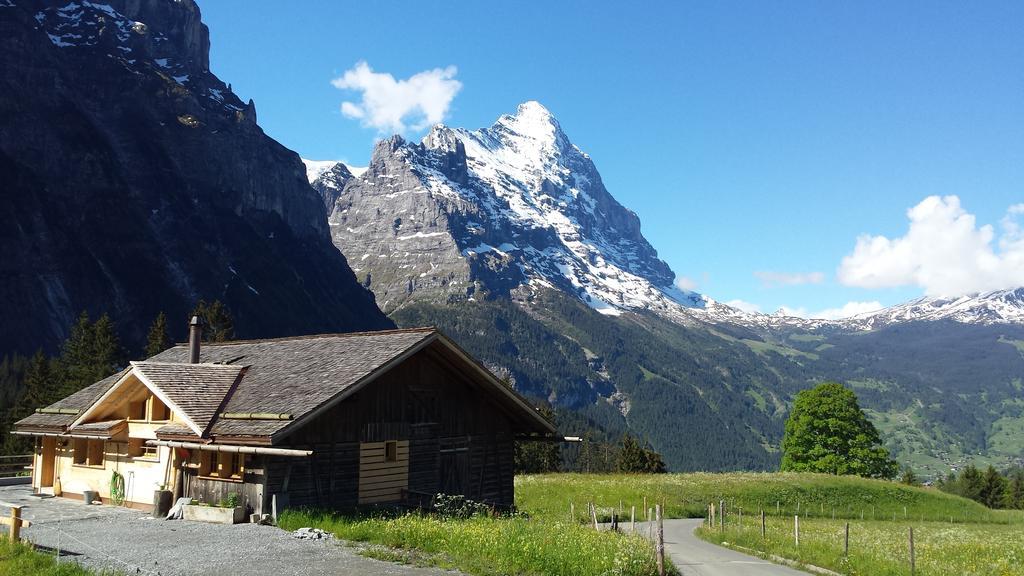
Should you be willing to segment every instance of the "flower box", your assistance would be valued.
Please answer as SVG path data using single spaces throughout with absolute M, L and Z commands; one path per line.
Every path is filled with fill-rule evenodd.
M 185 520 L 224 524 L 234 524 L 243 522 L 245 518 L 245 506 L 237 506 L 233 508 L 227 508 L 212 506 L 206 506 L 189 504 L 183 506 L 182 512 Z

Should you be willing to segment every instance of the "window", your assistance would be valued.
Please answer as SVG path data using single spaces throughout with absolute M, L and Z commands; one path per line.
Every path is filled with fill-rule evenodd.
M 146 444 L 146 439 L 138 438 L 129 438 L 129 455 L 134 458 L 143 459 L 159 460 L 159 454 L 157 446 L 150 446 Z
M 151 395 L 150 399 L 151 411 L 151 421 L 167 421 L 170 417 L 170 411 L 168 407 L 155 397 Z
M 244 471 L 245 455 L 226 452 L 202 451 L 200 454 L 200 464 L 199 475 L 215 478 L 239 480 L 243 479 Z
M 139 421 L 144 421 L 155 422 L 166 421 L 170 419 L 170 409 L 158 399 L 150 393 L 147 397 L 129 404 L 129 419 Z
M 385 444 L 385 462 L 397 462 L 397 441 L 386 441 Z
M 73 460 L 74 464 L 78 465 L 98 467 L 102 467 L 105 448 L 105 440 L 74 438 L 73 455 Z
M 77 465 L 85 465 L 87 460 L 88 446 L 88 440 L 81 438 L 74 438 L 73 455 L 73 462 Z

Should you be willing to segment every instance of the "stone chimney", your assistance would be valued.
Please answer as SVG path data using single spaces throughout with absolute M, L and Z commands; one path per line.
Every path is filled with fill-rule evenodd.
M 199 363 L 200 353 L 200 344 L 202 337 L 202 333 L 203 321 L 197 316 L 193 316 L 189 324 L 189 363 L 195 364 Z

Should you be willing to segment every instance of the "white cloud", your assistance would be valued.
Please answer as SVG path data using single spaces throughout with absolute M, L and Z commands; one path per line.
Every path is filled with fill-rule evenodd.
M 794 308 L 786 306 L 782 306 L 777 313 L 785 316 L 789 316 L 812 319 L 838 320 L 864 313 L 876 311 L 882 309 L 883 305 L 877 301 L 859 302 L 861 301 L 851 301 L 838 308 L 829 308 L 811 313 L 807 308 L 802 307 Z
M 837 273 L 839 281 L 845 285 L 874 288 L 914 285 L 922 287 L 929 296 L 955 296 L 976 292 L 1024 286 L 1024 236 L 1018 218 L 1024 214 L 1024 204 L 1011 205 L 1001 222 L 1002 234 L 996 243 L 996 231 L 992 225 L 976 226 L 976 217 L 963 209 L 957 196 L 930 196 L 908 211 L 909 229 L 904 236 L 892 239 L 882 236 L 860 235 L 852 253 L 844 257 Z
M 882 309 L 883 305 L 877 301 L 860 302 L 858 301 L 851 301 L 838 308 L 829 308 L 812 314 L 807 317 L 811 318 L 833 320 L 848 318 L 859 314 L 876 311 Z
M 763 286 L 767 287 L 784 286 L 811 284 L 819 284 L 824 281 L 825 275 L 821 272 L 797 273 L 791 273 L 767 271 L 755 271 L 754 276 L 761 280 Z
M 362 92 L 361 101 L 357 103 L 348 101 L 342 103 L 340 112 L 347 117 L 360 120 L 364 126 L 376 128 L 381 132 L 405 133 L 407 129 L 420 130 L 442 121 L 447 114 L 453 99 L 462 87 L 462 83 L 454 79 L 457 72 L 456 66 L 437 68 L 420 72 L 406 79 L 397 80 L 389 73 L 374 72 L 365 61 L 360 61 L 351 69 L 330 82 L 338 89 Z
M 760 313 L 761 309 L 759 305 L 739 299 L 723 302 L 728 306 L 750 313 Z
M 677 276 L 674 282 L 675 286 L 681 290 L 686 291 L 695 291 L 698 287 L 698 282 L 695 280 L 685 276 Z

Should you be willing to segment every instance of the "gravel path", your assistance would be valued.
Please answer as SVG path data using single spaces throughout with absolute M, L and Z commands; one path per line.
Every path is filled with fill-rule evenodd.
M 379 561 L 357 555 L 355 549 L 333 540 L 303 540 L 275 527 L 241 524 L 233 526 L 153 519 L 142 513 L 112 506 L 87 506 L 80 502 L 59 498 L 42 499 L 32 496 L 29 486 L 0 487 L 0 501 L 24 506 L 22 516 L 34 523 L 23 531 L 23 536 L 39 546 L 61 551 L 61 561 L 75 561 L 92 568 L 117 570 L 125 573 L 171 576 L 254 576 L 270 574 L 275 576 L 366 575 L 423 576 L 452 575 L 456 573 L 430 568 L 421 568 Z M 9 514 L 9 509 L 0 505 L 0 514 Z

